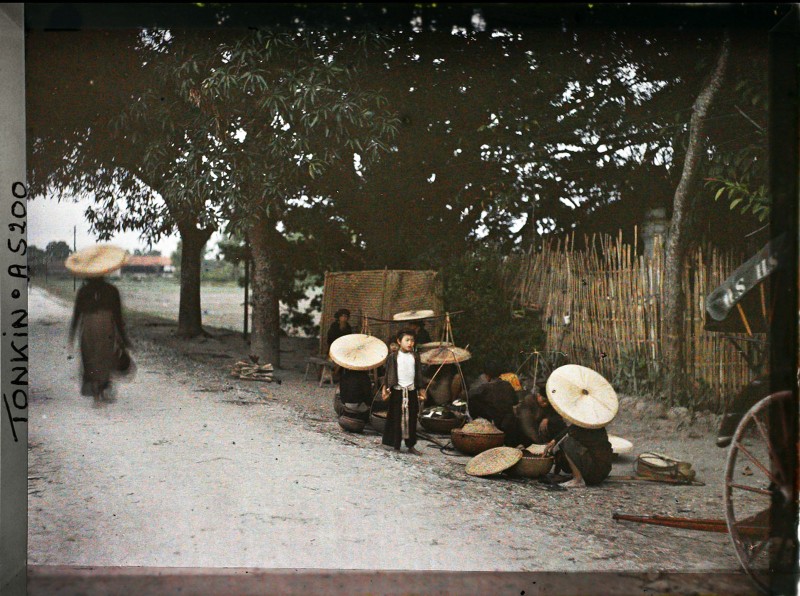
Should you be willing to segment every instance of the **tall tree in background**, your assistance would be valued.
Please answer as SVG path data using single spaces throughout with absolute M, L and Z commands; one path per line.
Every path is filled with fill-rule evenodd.
M 683 320 L 681 272 L 686 249 L 687 209 L 690 203 L 690 196 L 697 178 L 701 156 L 704 149 L 705 119 L 725 76 L 730 49 L 730 39 L 726 35 L 714 67 L 694 104 L 690 123 L 689 140 L 680 181 L 674 195 L 673 207 L 666 246 L 665 264 L 662 347 L 669 388 L 668 395 L 674 399 L 680 396 L 683 389 L 682 385 L 684 362 L 682 362 Z
M 31 91 L 28 95 L 29 117 L 29 182 L 32 196 L 54 195 L 61 201 L 88 195 L 94 201 L 85 214 L 91 230 L 102 241 L 121 231 L 134 230 L 141 232 L 143 239 L 152 243 L 178 230 L 183 242 L 178 333 L 188 338 L 202 333 L 200 294 L 200 259 L 205 244 L 218 224 L 211 199 L 222 187 L 225 178 L 214 173 L 215 146 L 201 133 L 210 127 L 202 122 L 205 117 L 187 97 L 181 97 L 164 73 L 163 61 L 176 58 L 165 52 L 165 32 L 91 31 L 55 35 L 35 34 L 28 37 L 27 72 Z M 181 41 L 190 46 L 209 44 L 208 33 L 201 32 Z
M 231 233 L 240 232 L 245 237 L 253 257 L 253 329 L 250 352 L 261 360 L 279 366 L 278 257 L 287 247 L 285 213 L 291 201 L 300 199 L 309 182 L 320 179 L 334 163 L 352 163 L 356 151 L 367 164 L 389 149 L 385 142 L 394 135 L 396 123 L 381 94 L 359 85 L 355 75 L 359 65 L 381 42 L 377 34 L 306 30 L 255 32 L 233 42 L 188 57 L 173 73 L 184 94 L 194 100 L 198 109 L 213 118 L 213 128 L 208 131 L 219 142 L 227 169 L 227 189 L 219 206 Z

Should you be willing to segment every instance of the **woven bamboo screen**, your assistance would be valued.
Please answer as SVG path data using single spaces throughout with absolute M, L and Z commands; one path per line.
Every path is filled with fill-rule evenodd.
M 366 318 L 391 320 L 394 314 L 410 310 L 432 310 L 438 315 L 443 313 L 443 293 L 440 279 L 436 271 L 386 270 L 342 272 L 327 272 L 325 278 L 320 325 L 320 354 L 325 353 L 327 331 L 334 319 L 334 313 L 341 308 L 347 308 L 351 313 L 350 323 L 355 333 L 362 332 L 366 323 L 370 334 L 385 340 L 408 324 L 398 323 L 382 323 L 370 321 Z M 426 323 L 426 328 L 434 340 L 440 337 L 442 323 L 437 320 Z
M 585 249 L 575 250 L 573 237 L 546 244 L 540 252 L 531 253 L 525 257 L 514 285 L 519 304 L 540 310 L 549 349 L 566 351 L 571 361 L 597 370 L 612 380 L 625 367 L 634 368 L 636 362 L 644 363 L 649 374 L 658 375 L 662 365 L 661 340 L 662 335 L 661 306 L 664 294 L 664 247 L 657 243 L 651 258 L 636 254 L 632 245 L 623 243 L 621 233 L 616 239 L 609 236 L 585 238 Z M 716 410 L 752 378 L 753 374 L 739 351 L 722 334 L 704 331 L 704 299 L 742 263 L 742 257 L 712 249 L 696 248 L 685 260 L 682 283 L 685 298 L 684 319 L 684 345 L 687 374 L 697 388 L 704 387 L 717 401 L 706 405 Z M 569 315 L 570 325 L 564 325 L 564 316 Z M 765 336 L 756 334 L 756 338 L 765 341 Z M 741 340 L 744 336 L 732 336 Z

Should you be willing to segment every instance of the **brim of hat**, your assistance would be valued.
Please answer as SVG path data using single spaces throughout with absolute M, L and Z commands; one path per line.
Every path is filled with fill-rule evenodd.
M 434 316 L 434 310 L 412 310 L 398 313 L 393 316 L 393 320 L 398 321 L 409 321 L 420 320 Z
M 120 268 L 129 260 L 130 256 L 126 250 L 113 245 L 96 245 L 76 252 L 69 256 L 65 262 L 65 268 L 76 276 L 88 278 L 101 277 Z
M 550 376 L 546 385 L 547 399 L 556 411 L 567 421 L 578 426 L 591 429 L 604 427 L 614 419 L 618 411 L 618 401 L 616 393 L 610 383 L 596 371 L 579 365 L 565 365 L 555 370 Z
M 436 348 L 449 347 L 453 347 L 454 345 L 452 342 L 434 341 L 432 342 L 428 342 L 421 344 L 417 346 L 420 351 L 424 351 Z
M 445 346 L 424 351 L 420 353 L 421 362 L 426 365 L 430 365 L 453 364 L 463 362 L 471 358 L 471 353 L 462 348 L 452 347 Z
M 376 337 L 363 334 L 348 334 L 335 340 L 331 346 L 329 353 L 331 358 L 337 365 L 350 370 L 370 370 L 383 364 L 388 356 L 388 348 L 385 343 Z
M 496 447 L 483 452 L 472 458 L 467 464 L 465 470 L 467 474 L 474 476 L 487 476 L 500 473 L 512 467 L 521 459 L 523 455 L 521 450 L 509 447 Z

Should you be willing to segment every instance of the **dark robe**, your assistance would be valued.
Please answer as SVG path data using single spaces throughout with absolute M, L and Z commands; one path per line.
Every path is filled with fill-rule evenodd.
M 505 433 L 505 444 L 511 446 L 519 445 L 519 440 L 516 417 L 514 411 L 516 396 L 514 389 L 507 381 L 500 379 L 494 379 L 468 391 L 468 408 L 470 415 L 474 418 L 483 418 L 491 421 L 501 430 Z
M 423 344 L 432 342 L 431 336 L 428 332 L 424 327 L 420 327 L 415 334 L 415 344 L 418 346 Z
M 386 362 L 386 371 L 383 383 L 390 391 L 386 422 L 382 439 L 383 444 L 392 446 L 396 449 L 400 448 L 403 438 L 402 426 L 403 422 L 403 391 L 394 388 L 398 385 L 397 366 L 397 351 L 389 355 Z M 418 352 L 411 352 L 414 358 L 415 370 L 414 390 L 407 390 L 408 416 L 406 421 L 408 430 L 408 437 L 405 441 L 406 446 L 411 449 L 417 441 L 416 428 L 419 410 L 418 389 L 424 389 L 420 358 Z
M 121 300 L 118 290 L 101 278 L 88 280 L 79 290 L 77 294 L 69 334 L 69 341 L 71 346 L 79 327 L 82 371 L 82 383 L 81 394 L 88 396 L 96 395 L 109 387 L 112 372 L 120 372 L 121 358 L 125 347 L 129 346 L 122 317 Z M 128 373 L 132 372 L 128 362 Z
M 345 412 L 348 416 L 368 421 L 370 409 L 369 408 L 372 398 L 372 386 L 368 371 L 357 371 L 341 368 L 340 370 L 339 389 L 339 395 Z
M 327 345 L 329 350 L 334 341 L 340 337 L 353 333 L 352 329 L 349 323 L 345 324 L 344 328 L 340 327 L 338 319 L 331 324 L 327 333 Z
M 556 463 L 559 468 L 566 471 L 570 470 L 565 454 L 570 457 L 580 472 L 587 486 L 599 484 L 611 473 L 613 453 L 605 428 L 593 429 L 586 429 L 572 424 L 565 431 L 568 435 L 560 445 L 560 450 L 556 455 Z

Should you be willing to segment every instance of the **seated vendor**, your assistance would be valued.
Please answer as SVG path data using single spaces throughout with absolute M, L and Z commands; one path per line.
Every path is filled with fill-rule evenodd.
M 345 308 L 337 310 L 334 314 L 334 319 L 329 328 L 327 334 L 327 345 L 329 351 L 332 344 L 339 338 L 353 333 L 352 327 L 349 323 L 350 315 L 350 311 Z M 333 370 L 333 377 L 334 381 L 338 381 L 341 373 L 341 367 L 334 365 Z
M 517 420 L 514 412 L 515 392 L 512 386 L 506 381 L 499 378 L 503 371 L 502 367 L 494 362 L 487 362 L 484 367 L 486 382 L 470 389 L 468 396 L 468 408 L 471 418 L 482 418 L 492 421 L 494 425 L 505 433 L 505 445 L 510 446 L 516 446 L 520 443 L 517 428 Z
M 442 365 L 430 365 L 425 372 L 425 377 L 431 380 L 428 385 L 427 398 L 424 407 L 431 407 L 447 405 L 458 399 L 464 399 L 464 385 L 461 373 L 458 367 L 454 364 L 446 364 Z
M 432 340 L 430 335 L 424 326 L 425 324 L 423 320 L 415 320 L 409 322 L 409 327 L 414 331 L 415 337 L 415 345 L 418 350 L 419 346 L 426 343 L 430 343 Z
M 613 452 L 605 428 L 590 429 L 571 424 L 564 430 L 547 443 L 547 452 L 555 449 L 555 461 L 557 470 L 569 470 L 572 475 L 572 479 L 561 486 L 574 487 L 590 486 L 599 484 L 611 473 Z
M 349 414 L 359 417 L 368 418 L 369 414 L 370 406 L 373 397 L 372 384 L 368 371 L 358 371 L 345 368 L 341 368 L 340 381 L 339 388 L 340 398 L 345 409 Z
M 516 411 L 520 434 L 530 443 L 545 445 L 562 432 L 566 427 L 565 422 L 552 406 L 547 399 L 543 387 L 536 387 L 533 394 L 526 395 L 521 401 Z

